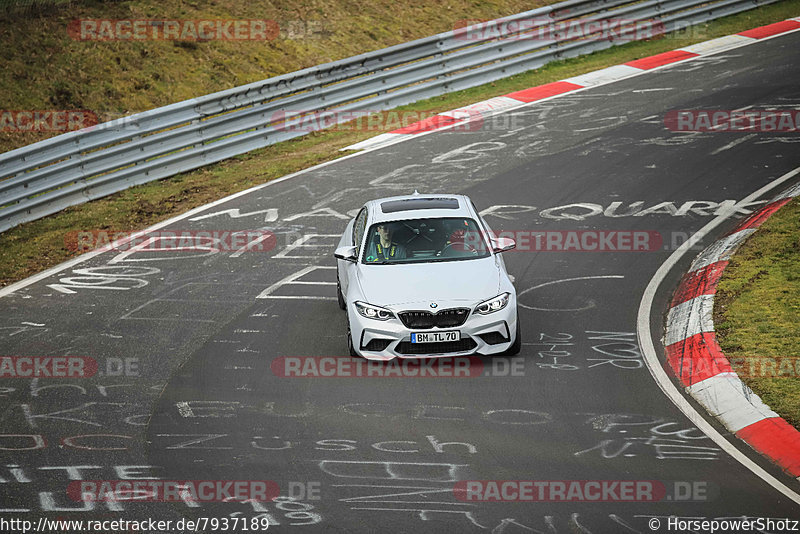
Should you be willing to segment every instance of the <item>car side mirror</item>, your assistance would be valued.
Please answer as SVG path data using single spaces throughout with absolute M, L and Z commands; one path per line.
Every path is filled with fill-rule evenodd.
M 503 237 L 497 237 L 497 238 L 492 239 L 493 252 L 497 253 L 501 253 L 510 250 L 514 249 L 516 247 L 516 243 L 514 239 Z
M 334 254 L 335 258 L 342 260 L 353 262 L 357 262 L 356 250 L 356 246 L 346 246 L 335 249 Z

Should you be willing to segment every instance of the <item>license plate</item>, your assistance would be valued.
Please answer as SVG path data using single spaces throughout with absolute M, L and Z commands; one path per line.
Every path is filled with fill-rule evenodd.
M 441 332 L 436 332 L 414 333 L 411 334 L 411 343 L 431 343 L 460 341 L 460 331 L 443 331 Z

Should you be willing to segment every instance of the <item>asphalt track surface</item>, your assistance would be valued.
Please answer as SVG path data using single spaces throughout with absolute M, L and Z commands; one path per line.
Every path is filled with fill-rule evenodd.
M 656 212 L 638 216 L 563 218 L 563 214 L 593 213 L 576 207 L 542 216 L 542 210 L 576 203 L 621 204 L 617 216 L 638 200 L 645 209 L 662 203 L 739 200 L 799 165 L 796 133 L 672 133 L 663 127 L 663 114 L 676 109 L 796 108 L 800 103 L 800 33 L 795 33 L 517 109 L 468 132 L 437 132 L 320 167 L 212 207 L 192 218 L 236 208 L 239 218 L 228 213 L 170 224 L 172 229 L 239 230 L 266 228 L 278 235 L 273 251 L 197 256 L 184 252 L 99 255 L 2 298 L 0 337 L 3 355 L 81 355 L 96 358 L 103 373 L 87 379 L 3 379 L 1 488 L 4 517 L 124 518 L 245 517 L 268 513 L 272 531 L 391 532 L 649 532 L 648 519 L 676 515 L 686 518 L 761 517 L 800 519 L 800 509 L 702 435 L 664 396 L 643 364 L 636 343 L 636 314 L 645 286 L 674 248 L 669 241 L 702 228 L 714 214 Z M 653 252 L 509 252 L 504 258 L 520 295 L 524 347 L 518 357 L 486 359 L 483 376 L 464 378 L 282 378 L 270 366 L 281 356 L 345 356 L 345 321 L 331 284 L 274 284 L 310 266 L 319 266 L 295 281 L 334 282 L 332 248 L 347 222 L 345 216 L 369 199 L 414 191 L 468 193 L 495 230 L 649 230 L 665 235 L 665 243 Z M 646 480 L 699 483 L 707 496 L 697 501 L 532 503 L 462 502 L 452 492 L 456 480 Z M 277 481 L 285 498 L 273 503 L 78 503 L 64 495 L 69 480 L 116 480 L 133 472 L 144 478 Z M 656 298 L 653 328 L 658 340 L 670 292 L 693 255 L 688 253 Z M 737 447 L 795 491 L 800 485 L 731 437 Z M 287 248 L 287 242 L 310 233 L 329 237 L 307 238 L 305 247 Z M 136 365 L 123 374 L 113 372 L 120 360 Z M 277 220 L 265 222 L 267 209 L 277 209 Z M 735 226 L 734 216 L 711 239 Z M 300 496 L 300 486 L 317 494 Z

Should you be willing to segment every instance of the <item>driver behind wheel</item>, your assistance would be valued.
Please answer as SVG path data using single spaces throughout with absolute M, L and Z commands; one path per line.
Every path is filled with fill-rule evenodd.
M 470 230 L 469 222 L 465 220 L 450 221 L 447 230 L 447 238 L 441 250 L 438 255 L 444 254 L 450 256 L 457 256 L 466 253 L 476 254 L 482 244 L 479 233 Z

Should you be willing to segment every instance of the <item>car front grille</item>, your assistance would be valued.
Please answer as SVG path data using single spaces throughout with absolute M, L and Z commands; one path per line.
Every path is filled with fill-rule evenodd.
M 427 354 L 443 354 L 463 352 L 474 349 L 477 345 L 475 341 L 470 338 L 464 338 L 458 341 L 434 343 L 419 343 L 403 342 L 399 343 L 396 349 L 398 353 L 410 355 Z
M 407 311 L 398 313 L 398 317 L 407 328 L 418 329 L 428 329 L 436 327 L 441 328 L 451 328 L 463 325 L 469 314 L 470 308 L 452 308 L 438 311 L 437 313 L 432 313 L 428 311 Z

